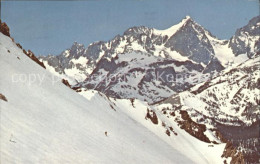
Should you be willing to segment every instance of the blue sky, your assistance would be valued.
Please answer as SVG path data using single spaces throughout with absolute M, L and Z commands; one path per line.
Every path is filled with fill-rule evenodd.
M 224 39 L 229 39 L 235 32 L 239 28 L 247 24 L 249 20 L 255 16 L 259 15 L 259 4 L 258 0 L 91 0 L 87 1 L 2 1 L 2 20 L 6 22 L 10 28 L 12 37 L 26 49 L 31 49 L 36 55 L 59 54 L 64 50 L 70 47 L 74 41 L 87 45 L 95 41 L 101 40 L 106 41 L 111 39 L 118 34 L 122 34 L 127 29 L 134 26 L 138 26 L 142 25 L 159 29 L 165 29 L 177 23 L 187 15 L 190 15 L 195 21 L 203 26 L 219 38 Z

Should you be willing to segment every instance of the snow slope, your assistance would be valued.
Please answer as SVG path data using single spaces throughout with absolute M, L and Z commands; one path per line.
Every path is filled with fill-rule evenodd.
M 213 163 L 202 157 L 206 154 L 196 153 L 196 147 L 186 147 L 185 153 L 180 151 L 157 135 L 152 131 L 122 109 L 115 110 L 110 100 L 101 96 L 95 100 L 89 91 L 87 94 L 87 99 L 65 86 L 50 73 L 39 66 L 26 56 L 23 53 L 9 38 L 0 33 L 0 93 L 7 97 L 7 102 L 0 99 L 1 115 L 1 163 Z M 107 130 L 108 136 L 104 135 Z M 191 157 L 189 151 L 193 152 Z
M 122 100 L 116 100 L 115 103 L 120 109 L 129 109 L 127 110 L 123 110 L 126 114 L 131 116 L 135 120 L 143 125 L 159 136 L 163 140 L 169 144 L 180 152 L 189 156 L 193 162 L 198 163 L 202 163 L 206 162 L 211 163 L 223 163 L 224 159 L 221 156 L 224 150 L 225 144 L 214 145 L 214 147 L 209 147 L 210 144 L 203 142 L 192 136 L 180 128 L 178 124 L 171 118 L 165 116 L 158 110 L 156 108 L 150 107 L 145 103 L 141 101 L 137 100 L 134 101 L 133 106 L 131 105 L 130 101 Z M 147 113 L 147 109 L 151 108 L 156 114 L 158 118 L 158 125 L 153 124 L 152 122 L 145 119 L 143 119 Z M 175 133 L 170 132 L 170 136 L 167 135 L 166 132 L 171 127 Z M 201 158 L 197 158 L 199 153 Z M 207 152 L 212 152 L 210 154 Z M 165 126 L 162 125 L 165 124 Z

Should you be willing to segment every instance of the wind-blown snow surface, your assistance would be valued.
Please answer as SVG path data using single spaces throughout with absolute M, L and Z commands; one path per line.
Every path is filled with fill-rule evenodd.
M 0 69 L 1 73 L 0 80 L 0 92 L 7 98 L 8 102 L 0 100 L 1 114 L 1 163 L 213 163 L 212 158 L 204 158 L 208 154 L 203 154 L 192 145 L 197 142 L 203 143 L 190 136 L 176 126 L 176 130 L 181 131 L 182 136 L 175 139 L 163 139 L 157 132 L 155 128 L 147 123 L 145 124 L 136 119 L 128 110 L 126 105 L 118 107 L 114 110 L 110 100 L 98 94 L 91 95 L 91 92 L 87 92 L 87 99 L 67 87 L 60 82 L 53 78 L 52 74 L 43 69 L 26 56 L 23 53 L 9 38 L 0 33 Z M 211 154 L 218 154 L 214 157 L 221 161 L 220 155 L 223 152 L 224 144 L 220 144 L 211 150 Z M 181 142 L 186 142 L 180 151 Z M 35 81 L 32 83 L 32 78 L 35 77 Z M 30 76 L 31 78 L 31 83 L 28 82 Z M 108 136 L 104 135 L 107 130 Z

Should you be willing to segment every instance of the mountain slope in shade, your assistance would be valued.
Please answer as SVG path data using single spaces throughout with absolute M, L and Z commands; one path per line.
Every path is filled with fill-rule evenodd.
M 209 36 L 213 38 L 213 36 L 207 31 L 202 27 L 195 22 L 189 17 L 186 17 L 185 21 L 181 27 L 168 39 L 165 45 L 167 47 L 172 48 L 170 49 L 179 52 L 182 56 L 186 56 L 196 62 L 201 63 L 208 64 L 212 56 L 214 56 L 214 50 L 212 46 L 208 37 Z
M 203 73 L 208 73 L 219 72 L 223 70 L 224 70 L 224 68 L 220 62 L 216 57 L 212 57 L 211 61 L 209 63 L 205 68 L 203 71 Z
M 139 101 L 132 104 L 130 100 L 112 100 L 104 95 L 94 91 L 90 91 L 84 92 L 82 96 L 70 89 L 59 81 L 51 74 L 23 54 L 22 50 L 9 38 L 0 33 L 0 68 L 1 74 L 0 79 L 1 83 L 0 87 L 1 97 L 0 101 L 1 111 L 1 162 L 4 163 L 210 163 L 219 162 L 224 160 L 221 156 L 225 144 L 221 144 L 209 148 L 207 143 L 202 142 L 191 136 L 176 125 L 172 125 L 180 137 L 169 137 L 164 131 L 166 126 L 158 126 L 153 124 L 150 120 L 154 116 L 152 111 L 149 115 L 146 114 L 148 105 Z M 158 123 L 162 124 L 163 118 L 158 116 Z M 215 155 L 208 155 L 209 150 Z M 138 107 L 135 111 L 134 106 Z
M 257 51 L 259 54 L 260 48 L 260 35 L 259 37 L 260 31 L 260 16 L 257 16 L 250 20 L 248 24 L 245 26 L 237 30 L 235 34 L 230 40 L 229 47 L 231 47 L 233 52 L 236 55 L 234 56 L 238 56 L 242 54 L 246 54 L 248 57 L 252 57 Z

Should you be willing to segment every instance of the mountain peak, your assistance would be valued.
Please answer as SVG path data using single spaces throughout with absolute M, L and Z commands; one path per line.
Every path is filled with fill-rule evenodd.
M 75 40 L 72 46 L 78 46 L 76 47 L 83 46 L 83 44 L 81 44 L 76 41 Z
M 190 16 L 186 16 L 185 18 L 181 20 L 178 24 L 174 25 L 167 29 L 163 30 L 158 30 L 154 29 L 155 33 L 169 36 L 170 37 L 173 35 L 182 27 L 189 21 L 193 21 L 191 17 Z
M 73 50 L 71 51 L 79 49 L 84 49 L 84 45 L 79 43 L 75 41 L 71 47 L 70 50 Z
M 150 28 L 145 26 L 137 26 L 139 27 L 135 26 L 133 27 L 132 27 L 128 29 L 124 32 L 124 35 L 135 34 L 148 33 L 146 32 L 150 31 Z
M 192 20 L 192 19 L 188 14 L 182 21 Z

